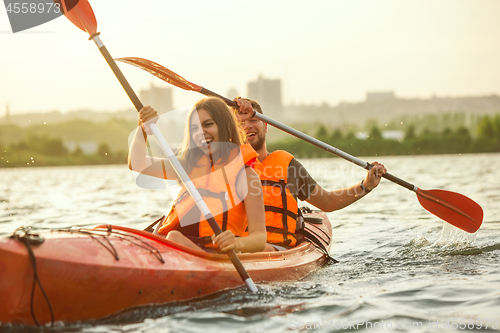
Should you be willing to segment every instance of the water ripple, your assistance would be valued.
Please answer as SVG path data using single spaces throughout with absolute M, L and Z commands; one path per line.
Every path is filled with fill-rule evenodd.
M 476 234 L 470 235 L 450 226 L 423 209 L 412 192 L 384 180 L 372 193 L 348 208 L 328 214 L 333 226 L 334 238 L 330 254 L 341 262 L 315 271 L 301 281 L 258 285 L 259 294 L 248 294 L 244 288 L 225 291 L 197 301 L 134 309 L 101 321 L 70 325 L 58 323 L 54 332 L 263 332 L 290 332 L 294 323 L 323 322 L 333 325 L 351 320 L 362 320 L 366 324 L 358 329 L 373 331 L 365 322 L 411 325 L 396 331 L 417 332 L 437 332 L 441 330 L 429 329 L 429 320 L 441 324 L 448 319 L 463 318 L 497 318 L 500 307 L 500 263 L 499 256 L 500 212 L 498 187 L 490 180 L 500 178 L 500 154 L 479 154 L 475 155 L 447 156 L 392 157 L 379 158 L 391 172 L 423 188 L 443 188 L 467 195 L 481 204 L 485 214 L 483 225 Z M 0 170 L 3 181 L 0 185 L 0 235 L 10 235 L 19 225 L 32 226 L 38 229 L 63 228 L 75 225 L 83 227 L 106 223 L 121 225 L 142 229 L 169 211 L 173 195 L 167 190 L 146 190 L 137 187 L 129 170 L 124 166 L 11 169 Z M 314 159 L 303 162 L 324 187 L 350 186 L 363 178 L 366 172 L 339 159 Z M 332 168 L 339 171 L 336 178 L 321 171 Z M 331 326 L 324 331 L 339 332 L 352 330 Z M 12 326 L 1 325 L 0 331 L 13 330 Z M 469 165 L 466 173 L 455 165 Z M 413 323 L 422 323 L 424 328 L 412 327 Z

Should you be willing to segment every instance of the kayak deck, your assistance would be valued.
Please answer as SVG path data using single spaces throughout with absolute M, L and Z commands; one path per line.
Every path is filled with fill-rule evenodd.
M 40 234 L 44 239 L 43 244 L 29 245 L 36 261 L 36 273 L 41 283 L 36 285 L 32 300 L 35 266 L 26 245 L 17 239 L 7 238 L 0 240 L 0 293 L 5 301 L 0 302 L 0 323 L 36 325 L 31 310 L 39 323 L 50 323 L 52 314 L 56 321 L 72 322 L 103 318 L 123 310 L 145 305 L 164 304 L 171 302 L 188 300 L 206 296 L 222 290 L 238 287 L 243 283 L 228 257 L 223 254 L 213 254 L 189 248 L 144 231 L 119 226 L 104 225 L 91 229 L 70 229 L 56 230 Z M 255 282 L 297 281 L 327 262 L 326 255 L 310 242 L 306 241 L 296 247 L 285 251 L 248 253 L 238 255 L 245 268 Z M 323 223 L 307 225 L 323 239 L 324 246 L 329 249 L 332 230 L 325 213 L 317 212 L 314 217 L 320 217 Z M 46 298 L 41 290 L 42 285 Z

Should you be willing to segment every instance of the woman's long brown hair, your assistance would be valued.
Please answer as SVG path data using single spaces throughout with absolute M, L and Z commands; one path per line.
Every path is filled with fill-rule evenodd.
M 183 141 L 177 154 L 180 161 L 188 175 L 197 164 L 204 153 L 196 144 L 193 140 L 190 128 L 191 121 L 193 116 L 197 111 L 202 109 L 206 110 L 217 125 L 219 138 L 220 142 L 229 142 L 235 145 L 223 145 L 217 150 L 217 154 L 213 156 L 213 162 L 226 162 L 232 149 L 243 144 L 245 139 L 245 133 L 238 123 L 235 115 L 221 99 L 214 97 L 210 97 L 198 101 L 191 110 L 188 115 Z

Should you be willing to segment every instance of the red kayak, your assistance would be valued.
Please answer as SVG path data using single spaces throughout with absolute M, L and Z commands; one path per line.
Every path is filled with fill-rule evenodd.
M 242 281 L 228 257 L 222 254 L 212 254 L 188 248 L 147 232 L 120 226 L 104 225 L 89 229 L 66 229 L 49 231 L 35 235 L 31 233 L 0 239 L 0 324 L 9 323 L 27 325 L 46 324 L 54 321 L 73 322 L 104 318 L 123 310 L 139 306 L 166 304 L 170 302 L 189 300 L 209 295 L 223 290 L 243 286 Z M 328 258 L 323 251 L 330 248 L 332 232 L 331 226 L 325 214 L 321 212 L 306 214 L 306 234 L 315 235 L 318 244 L 305 240 L 295 248 L 286 251 L 243 254 L 238 255 L 254 282 L 297 281 L 326 263 Z

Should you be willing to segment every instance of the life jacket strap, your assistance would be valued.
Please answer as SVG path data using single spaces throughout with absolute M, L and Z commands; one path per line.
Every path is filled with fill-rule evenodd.
M 223 215 L 222 228 L 221 226 L 222 231 L 226 231 L 227 230 L 228 218 L 228 208 L 227 204 L 226 199 L 227 192 L 219 192 L 219 193 L 211 191 L 206 189 L 201 188 L 197 188 L 198 191 L 202 197 L 211 197 L 220 200 L 223 208 Z M 189 194 L 186 190 L 173 202 L 172 208 L 177 204 Z
M 292 212 L 287 209 L 287 201 L 286 188 L 287 184 L 284 179 L 280 179 L 279 182 L 274 181 L 270 180 L 261 180 L 262 187 L 263 186 L 278 187 L 280 190 L 282 204 L 282 208 L 271 206 L 265 205 L 265 211 L 271 211 L 282 215 L 282 223 L 284 230 L 288 230 L 288 215 L 295 220 L 297 220 L 297 214 Z M 292 242 L 292 240 L 287 238 L 289 233 L 282 232 L 283 238 L 283 244 L 286 246 Z
M 222 231 L 226 231 L 227 230 L 228 218 L 228 208 L 226 200 L 226 197 L 227 193 L 225 192 L 221 192 L 217 193 L 206 189 L 198 189 L 199 192 L 202 197 L 210 197 L 215 198 L 220 200 L 223 207 L 223 219 L 222 228 L 221 226 Z
M 280 187 L 278 188 L 282 189 L 286 188 L 286 183 L 284 183 L 284 179 L 282 183 L 281 180 L 279 182 L 270 180 L 261 180 L 262 187 L 263 186 Z
M 212 240 L 211 236 L 198 237 L 190 236 L 186 236 L 186 237 L 197 245 L 200 246 L 200 245 L 204 246 L 210 244 L 212 244 Z
M 269 211 L 286 215 L 294 219 L 297 219 L 297 214 L 294 213 L 289 210 L 286 210 L 286 212 L 283 208 L 267 205 L 264 206 L 265 210 L 265 211 Z
M 301 236 L 290 232 L 286 229 L 276 227 L 266 226 L 266 231 L 268 232 L 282 234 L 282 235 L 284 234 L 292 236 L 295 238 L 299 237 Z
M 281 186 L 281 195 L 283 208 L 282 219 L 282 223 L 285 230 L 288 230 L 288 218 L 286 213 L 287 211 L 287 205 L 286 188 L 286 184 L 284 179 L 280 179 L 279 182 Z M 292 243 L 290 239 L 290 243 L 286 233 L 282 236 L 284 236 L 284 244 L 288 243 L 288 244 Z

